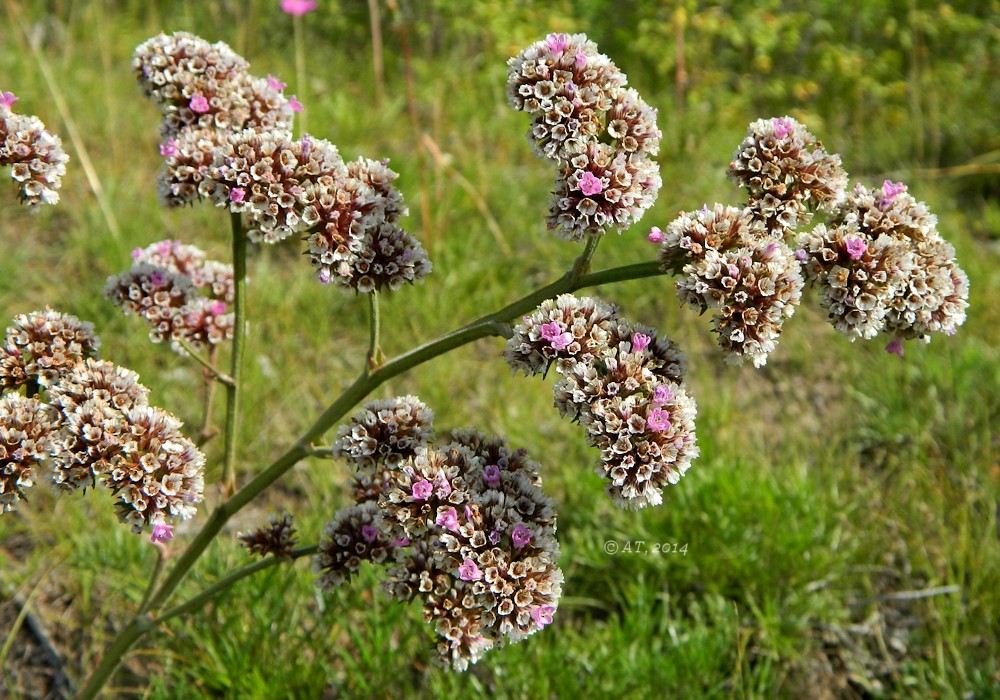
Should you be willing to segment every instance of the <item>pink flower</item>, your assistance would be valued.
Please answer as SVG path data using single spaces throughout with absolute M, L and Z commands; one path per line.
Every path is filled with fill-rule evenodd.
M 364 524 L 361 529 L 361 536 L 364 541 L 368 543 L 373 543 L 377 538 L 378 534 L 378 530 L 374 525 Z
M 494 487 L 498 486 L 500 482 L 500 470 L 499 466 L 494 464 L 495 465 L 487 465 L 483 471 L 483 477 L 489 486 Z
M 582 70 L 587 64 L 587 57 L 581 48 L 576 51 L 575 57 L 575 66 L 578 70 Z
M 879 208 L 883 210 L 888 209 L 899 194 L 906 192 L 907 188 L 902 182 L 894 183 L 887 179 L 882 185 L 883 197 L 879 203 Z
M 428 480 L 420 480 L 413 484 L 412 489 L 412 495 L 415 500 L 425 500 L 430 496 L 433 491 L 433 486 Z
M 266 78 L 268 86 L 271 89 L 279 92 L 283 90 L 287 87 L 286 83 L 281 81 L 277 78 L 269 74 L 268 74 Z
M 646 419 L 646 425 L 649 430 L 658 432 L 669 429 L 671 425 L 668 412 L 660 408 L 654 408 L 649 413 Z
M 574 338 L 572 334 L 568 332 L 562 333 L 551 341 L 551 345 L 556 351 L 563 350 L 573 343 Z
M 20 100 L 12 92 L 6 91 L 0 91 L 0 105 L 9 109 L 15 103 Z
M 438 525 L 452 531 L 459 531 L 459 526 L 456 508 L 448 508 L 440 512 L 435 522 Z
M 500 535 L 497 530 L 493 530 L 488 534 L 488 539 L 491 544 L 497 544 L 500 540 Z
M 794 129 L 794 122 L 790 119 L 786 117 L 777 118 L 772 121 L 775 135 L 777 138 L 782 139 L 790 135 Z
M 435 478 L 434 484 L 439 492 L 439 497 L 450 495 L 453 489 L 451 485 L 444 475 L 440 475 Z
M 669 401 L 675 397 L 672 391 L 668 386 L 661 385 L 654 388 L 653 399 L 653 403 L 661 405 Z
M 304 110 L 303 106 L 296 96 L 294 95 L 289 97 L 289 105 L 290 109 L 294 112 L 300 112 Z
M 154 524 L 150 539 L 151 543 L 165 543 L 173 538 L 172 530 L 174 529 L 174 525 L 160 524 Z
M 202 114 L 208 112 L 210 108 L 209 102 L 202 93 L 198 92 L 192 97 L 189 105 L 191 110 L 196 113 Z
M 131 253 L 130 255 L 132 259 L 137 260 L 142 257 L 144 250 L 140 247 L 136 247 Z
M 651 228 L 650 232 L 647 237 L 647 240 L 652 243 L 657 244 L 663 242 L 664 238 L 664 234 L 659 227 L 655 226 Z
M 473 560 L 467 558 L 459 568 L 459 579 L 466 581 L 475 581 L 480 580 L 483 576 L 482 572 Z
M 546 38 L 546 43 L 549 49 L 553 52 L 562 52 L 568 47 L 569 43 L 567 35 L 563 33 L 558 34 L 554 33 L 549 33 Z
M 546 605 L 544 606 L 537 606 L 531 610 L 531 617 L 538 629 L 542 629 L 546 625 L 551 624 L 555 607 Z
M 218 316 L 226 313 L 227 309 L 226 303 L 218 300 L 209 305 L 209 310 L 212 315 Z
M 808 258 L 808 253 L 803 249 L 797 249 L 794 253 L 795 258 L 800 262 L 805 262 Z
M 154 288 L 158 288 L 164 284 L 166 280 L 166 276 L 160 271 L 156 271 L 150 274 L 149 280 Z
M 317 9 L 317 4 L 316 0 L 281 0 L 280 5 L 283 12 L 295 16 L 302 16 Z
M 552 341 L 556 339 L 562 331 L 561 327 L 558 323 L 553 322 L 549 323 L 543 324 L 539 328 L 542 339 L 549 341 Z
M 650 336 L 637 332 L 633 334 L 632 341 L 632 348 L 633 352 L 640 352 L 650 344 L 651 340 Z
M 518 548 L 522 547 L 530 542 L 532 538 L 532 531 L 523 524 L 518 524 L 514 529 L 511 536 L 514 545 Z
M 402 537 L 393 540 L 391 544 L 395 547 L 404 547 L 409 546 L 410 542 L 409 537 Z
M 603 186 L 600 179 L 589 172 L 585 172 L 583 176 L 579 178 L 579 190 L 586 196 L 597 195 L 603 191 Z
M 167 157 L 172 156 L 176 156 L 178 153 L 176 142 L 173 138 L 169 138 L 167 141 L 159 146 L 159 151 L 161 155 Z
M 900 357 L 904 357 L 904 350 L 901 338 L 896 337 L 885 346 L 885 351 L 888 353 L 897 355 Z
M 244 201 L 246 192 L 244 188 L 237 187 L 230 189 L 229 198 L 233 203 L 241 203 Z
M 852 260 L 856 260 L 860 259 L 867 249 L 865 242 L 860 238 L 856 237 L 852 237 L 845 240 L 846 248 L 847 251 Z

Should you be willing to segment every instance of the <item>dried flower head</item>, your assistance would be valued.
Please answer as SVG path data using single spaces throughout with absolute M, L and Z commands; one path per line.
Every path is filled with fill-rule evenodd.
M 379 565 L 387 561 L 393 548 L 382 521 L 378 506 L 372 500 L 342 509 L 325 527 L 313 563 L 313 572 L 317 574 L 316 586 L 329 591 L 347 581 L 359 570 L 362 561 L 371 561 Z
M 750 198 L 749 206 L 755 217 L 763 222 L 768 231 L 779 236 L 809 221 L 813 210 L 830 211 L 843 198 L 848 181 L 839 156 L 828 154 L 821 143 L 798 122 L 790 117 L 760 119 L 750 124 L 746 136 L 734 154 L 728 170 L 729 176 L 735 183 L 748 189 Z
M 95 486 L 97 473 L 109 471 L 129 441 L 130 428 L 125 413 L 108 403 L 98 399 L 86 401 L 63 410 L 59 431 L 52 436 L 52 482 L 57 492 L 67 492 Z
M 544 374 L 554 361 L 558 368 L 565 364 L 571 365 L 602 354 L 611 342 L 611 335 L 616 309 L 596 298 L 590 297 L 576 297 L 570 294 L 565 294 L 543 302 L 536 311 L 523 319 L 523 323 L 516 325 L 504 351 L 504 357 L 513 372 L 522 371 L 527 375 Z
M 48 388 L 49 403 L 65 414 L 72 412 L 75 408 L 90 400 L 101 401 L 120 411 L 125 412 L 135 406 L 148 404 L 149 390 L 139 382 L 139 377 L 135 372 L 108 361 L 89 358 L 79 363 Z
M 179 207 L 195 203 L 203 198 L 200 187 L 206 172 L 213 163 L 215 151 L 220 148 L 226 137 L 227 132 L 212 128 L 186 128 L 167 138 L 160 147 L 160 151 L 164 158 L 163 168 L 157 179 L 157 194 L 162 205 L 169 207 Z
M 63 150 L 60 138 L 46 129 L 42 121 L 31 115 L 23 115 L 12 112 L 10 107 L 17 99 L 10 93 L 3 93 L 6 98 L 0 102 L 0 166 L 11 166 L 11 177 L 18 185 L 20 202 L 34 210 L 41 204 L 56 204 L 59 200 L 58 192 L 69 158 Z
M 857 184 L 825 224 L 798 238 L 807 279 L 821 290 L 821 306 L 827 311 L 831 323 L 851 340 L 871 338 L 883 331 L 894 336 L 893 352 L 902 352 L 901 339 L 920 339 L 927 342 L 931 333 L 953 334 L 965 319 L 968 293 L 968 279 L 955 260 L 953 247 L 942 238 L 936 229 L 937 219 L 925 206 L 907 193 L 905 185 L 886 181 L 881 188 L 869 189 Z
M 249 127 L 290 129 L 293 115 L 289 102 L 264 79 L 255 78 L 248 73 L 249 64 L 222 41 L 212 44 L 190 33 L 177 32 L 171 35 L 161 34 L 142 43 L 136 48 L 133 60 L 133 69 L 145 94 L 153 99 L 163 115 L 161 130 L 165 139 L 179 136 L 185 129 L 237 130 Z
M 17 394 L 9 394 L 0 398 L 0 513 L 14 510 L 18 501 L 24 497 L 24 491 L 37 481 L 42 462 L 47 456 L 50 446 L 50 435 L 53 429 L 52 417 L 46 406 L 34 398 L 27 398 Z
M 684 276 L 677 281 L 677 295 L 683 302 L 704 311 L 710 308 L 717 309 L 713 317 L 713 330 L 717 333 L 720 346 L 727 352 L 727 362 L 738 364 L 749 358 L 756 367 L 762 366 L 775 348 L 785 320 L 791 317 L 800 301 L 804 283 L 798 259 L 781 238 L 769 235 L 749 207 L 742 210 L 717 204 L 711 211 L 706 207 L 695 212 L 683 212 L 664 231 L 659 256 L 665 271 L 681 272 Z
M 267 524 L 259 528 L 237 533 L 236 538 L 241 541 L 241 546 L 247 550 L 249 554 L 264 557 L 271 555 L 278 557 L 290 557 L 297 540 L 296 532 L 291 514 L 286 513 L 281 515 L 273 515 L 268 518 Z
M 4 343 L 0 351 L 0 386 L 4 389 L 16 389 L 32 381 L 44 386 L 50 385 L 72 369 L 80 360 L 95 356 L 101 342 L 94 333 L 93 324 L 81 321 L 73 315 L 65 314 L 46 308 L 47 310 L 18 315 L 7 329 Z
M 126 272 L 108 278 L 104 290 L 105 296 L 127 313 L 136 313 L 151 326 L 149 336 L 153 343 L 183 337 L 183 320 L 181 311 L 198 296 L 189 277 L 169 269 L 144 262 L 139 262 Z
M 107 462 L 95 467 L 100 482 L 117 495 L 116 512 L 120 521 L 129 524 L 134 532 L 139 533 L 148 526 L 165 523 L 168 518 L 186 520 L 194 515 L 197 504 L 203 500 L 205 460 L 203 454 L 180 432 L 181 422 L 160 408 L 149 406 L 136 406 L 123 414 L 126 429 L 120 451 Z
M 640 219 L 645 212 L 655 201 L 662 183 L 657 164 L 640 154 L 630 153 L 596 141 L 588 143 L 586 149 L 571 158 L 560 170 L 549 206 L 548 226 L 559 238 L 580 241 L 590 234 L 601 234 L 611 226 L 620 232 Z

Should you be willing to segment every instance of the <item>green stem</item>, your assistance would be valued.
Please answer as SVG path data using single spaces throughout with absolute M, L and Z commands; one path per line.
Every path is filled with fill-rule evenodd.
M 313 444 L 338 422 L 357 404 L 384 382 L 421 364 L 477 339 L 493 335 L 507 336 L 508 323 L 530 312 L 544 300 L 585 287 L 661 275 L 659 262 L 648 262 L 613 268 L 591 273 L 581 273 L 579 264 L 555 282 L 543 287 L 497 311 L 454 331 L 445 334 L 386 362 L 370 372 L 366 369 L 316 420 L 313 424 L 289 449 L 242 488 L 218 506 L 164 579 L 146 607 L 149 611 L 161 608 L 229 519 L 300 461 L 314 452 Z M 139 616 L 121 633 L 86 686 L 95 693 L 101 688 L 120 658 L 152 625 L 135 626 L 149 616 Z M 190 601 L 167 612 L 181 615 Z M 113 649 L 117 659 L 109 669 L 105 669 Z M 96 680 L 99 671 L 103 676 Z
M 380 336 L 380 319 L 378 290 L 376 289 L 369 294 L 369 308 L 370 312 L 369 335 L 369 348 L 367 358 L 369 368 L 373 369 L 378 366 L 382 354 L 379 346 Z
M 117 668 L 125 654 L 138 639 L 146 633 L 154 628 L 153 619 L 147 614 L 141 614 L 135 616 L 117 636 L 105 652 L 100 662 L 91 674 L 85 687 L 80 692 L 78 700 L 89 700 L 95 698 Z
M 243 568 L 221 579 L 184 603 L 168 609 L 156 618 L 157 624 L 161 624 L 170 619 L 192 612 L 238 581 L 268 568 L 292 561 L 301 557 L 314 555 L 318 549 L 318 544 L 294 549 L 288 556 L 282 557 L 269 556 Z
M 139 613 L 142 614 L 148 609 L 148 604 L 164 567 L 165 559 L 165 549 L 161 544 L 155 547 L 157 553 L 157 557 L 153 572 L 151 576 L 145 593 L 139 608 Z
M 210 374 L 216 379 L 227 386 L 235 385 L 234 379 L 216 368 L 211 361 L 201 356 L 197 351 L 186 339 L 178 338 L 176 341 L 188 354 L 193 359 L 197 362 Z
M 242 370 L 246 331 L 246 258 L 247 242 L 240 213 L 231 213 L 234 286 L 234 329 L 230 377 L 232 381 L 226 384 L 227 394 L 224 455 L 222 481 L 223 490 L 231 493 L 235 488 L 236 481 L 235 472 L 237 433 L 239 426 Z

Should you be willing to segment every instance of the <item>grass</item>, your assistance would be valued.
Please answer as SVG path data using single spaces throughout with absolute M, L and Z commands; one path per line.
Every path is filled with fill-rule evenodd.
M 599 289 L 631 316 L 675 338 L 689 354 L 702 455 L 661 507 L 635 513 L 614 509 L 592 472 L 596 455 L 552 408 L 549 382 L 509 376 L 496 339 L 475 342 L 389 382 L 378 395 L 414 393 L 434 408 L 439 431 L 468 424 L 505 435 L 543 463 L 546 491 L 557 501 L 566 584 L 556 623 L 523 643 L 493 652 L 464 675 L 430 666 L 430 631 L 417 609 L 386 600 L 374 568 L 331 596 L 317 594 L 306 562 L 273 568 L 239 583 L 198 612 L 142 640 L 114 681 L 113 695 L 144 697 L 450 697 L 487 692 L 500 698 L 620 695 L 624 697 L 1000 697 L 1000 547 L 998 543 L 1000 335 L 996 203 L 983 210 L 959 206 L 946 182 L 909 180 L 911 192 L 930 203 L 972 282 L 970 318 L 957 336 L 909 347 L 904 361 L 834 334 L 812 298 L 789 324 L 779 349 L 763 370 L 723 366 L 704 320 L 679 307 L 668 279 L 642 280 Z M 102 355 L 139 372 L 158 403 L 197 427 L 201 370 L 147 340 L 137 320 L 123 317 L 99 295 L 104 279 L 127 266 L 130 248 L 171 236 L 192 242 L 225 260 L 228 226 L 225 214 L 206 207 L 166 212 L 155 203 L 156 116 L 133 83 L 128 66 L 133 46 L 161 30 L 187 29 L 243 50 L 257 73 L 294 77 L 289 19 L 260 1 L 235 18 L 197 3 L 62 3 L 49 12 L 10 2 L 37 32 L 123 232 L 116 243 L 74 156 L 60 206 L 31 217 L 16 206 L 11 186 L 3 194 L 0 306 L 7 317 L 48 305 L 93 321 L 104 341 Z M 418 124 L 450 161 L 446 168 L 427 157 L 409 120 L 399 55 L 389 54 L 387 96 L 381 112 L 372 110 L 369 55 L 313 31 L 308 86 L 292 86 L 308 105 L 311 130 L 336 142 L 345 156 L 391 157 L 411 209 L 408 225 L 430 248 L 436 271 L 425 283 L 384 300 L 383 347 L 390 357 L 497 307 L 562 273 L 579 251 L 546 235 L 543 222 L 550 172 L 530 154 L 524 118 L 504 107 L 502 49 L 564 27 L 543 27 L 527 38 L 518 22 L 470 72 L 451 54 L 414 58 Z M 250 260 L 252 329 L 238 467 L 242 481 L 276 457 L 355 376 L 368 335 L 363 301 L 318 286 L 291 245 L 254 251 Z M 29 505 L 0 519 L 0 595 L 10 598 L 40 589 L 36 612 L 53 632 L 71 676 L 80 681 L 142 597 L 156 551 L 116 523 L 104 494 L 56 499 L 36 488 Z M 735 111 L 705 141 L 662 153 L 664 192 L 641 226 L 602 243 L 595 262 L 599 268 L 650 259 L 643 231 L 703 202 L 738 200 L 723 171 L 746 123 L 760 115 Z M 345 498 L 346 466 L 316 458 L 302 463 L 230 523 L 226 534 L 258 524 L 272 511 L 293 510 L 303 542 L 312 542 Z M 64 132 L 35 60 L 14 32 L 0 58 L 4 85 L 57 133 Z M 247 562 L 231 536 L 222 536 L 180 588 L 177 603 Z M 209 506 L 178 530 L 175 551 L 197 530 Z M 652 104 L 672 93 L 672 85 L 638 87 Z M 641 542 L 648 551 L 609 555 L 606 545 Z M 420 169 L 424 167 L 430 220 L 421 215 Z M 687 554 L 650 551 L 653 544 L 687 544 Z M 223 448 L 219 439 L 208 445 L 209 464 L 217 465 Z M 481 202 L 487 205 L 502 238 L 483 221 Z M 470 182 L 481 203 L 454 176 Z M 918 597 L 933 588 L 956 592 Z

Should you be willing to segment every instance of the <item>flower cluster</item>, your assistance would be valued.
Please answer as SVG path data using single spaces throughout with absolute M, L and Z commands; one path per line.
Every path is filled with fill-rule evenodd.
M 729 165 L 729 177 L 749 190 L 749 205 L 741 209 L 717 205 L 694 212 L 682 212 L 664 231 L 654 226 L 647 238 L 661 246 L 659 256 L 664 271 L 685 275 L 676 283 L 679 299 L 702 310 L 717 309 L 712 323 L 729 361 L 740 363 L 746 357 L 761 367 L 775 346 L 784 321 L 793 314 L 805 282 L 820 288 L 822 305 L 835 328 L 851 340 L 871 338 L 884 331 L 894 336 L 886 350 L 902 355 L 902 340 L 916 338 L 928 341 L 932 332 L 952 334 L 965 319 L 969 280 L 954 260 L 954 249 L 937 233 L 935 218 L 922 203 L 914 201 L 903 184 L 886 181 L 881 188 L 870 190 L 859 184 L 847 192 L 847 176 L 837 155 L 830 155 L 802 125 L 789 117 L 755 120 Z M 809 221 L 813 210 L 827 211 L 830 219 L 807 233 L 796 234 L 795 228 Z M 794 241 L 798 249 L 793 252 L 787 243 Z
M 858 184 L 836 209 L 828 222 L 801 236 L 798 241 L 807 279 L 821 291 L 821 304 L 835 328 L 851 340 L 872 338 L 882 331 L 894 336 L 887 349 L 902 354 L 901 340 L 917 338 L 929 343 L 931 333 L 943 332 L 952 335 L 965 320 L 969 287 L 968 278 L 955 261 L 953 248 L 937 231 L 937 219 L 923 203 L 915 200 L 904 185 L 886 180 L 881 188 L 870 189 Z
M 45 308 L 47 310 L 18 315 L 6 330 L 4 343 L 0 351 L 0 390 L 17 389 L 30 383 L 49 386 L 72 369 L 77 363 L 86 358 L 95 356 L 100 346 L 100 340 L 94 333 L 93 323 L 79 321 L 77 317 Z
M 11 166 L 11 177 L 20 187 L 19 200 L 34 211 L 40 203 L 55 204 L 59 201 L 58 191 L 69 159 L 63 149 L 60 138 L 46 130 L 44 124 L 35 116 L 17 114 L 10 109 L 18 99 L 12 93 L 0 91 L 0 166 Z
M 127 313 L 136 313 L 151 326 L 149 337 L 155 342 L 183 340 L 197 348 L 233 339 L 235 315 L 228 310 L 234 299 L 234 284 L 232 266 L 206 259 L 205 253 L 197 247 L 172 240 L 164 240 L 132 251 L 132 269 L 107 279 L 104 295 Z M 175 349 L 181 351 L 180 345 L 175 343 Z
M 739 364 L 746 358 L 758 367 L 765 364 L 769 353 L 775 349 L 784 321 L 793 315 L 804 285 L 799 263 L 791 249 L 781 238 L 770 235 L 751 208 L 738 209 L 717 204 L 714 208 L 682 213 L 660 234 L 661 242 L 659 257 L 664 269 L 683 274 L 677 283 L 677 296 L 685 303 L 704 311 L 711 308 L 716 310 L 712 322 L 720 345 L 727 353 L 727 361 Z
M 133 69 L 145 94 L 154 100 L 163 117 L 161 128 L 165 143 L 189 129 L 204 129 L 224 131 L 251 128 L 290 130 L 294 114 L 293 99 L 285 98 L 281 91 L 285 87 L 274 78 L 259 78 L 248 74 L 249 63 L 223 42 L 212 44 L 190 33 L 178 32 L 171 35 L 161 34 L 142 43 L 136 48 L 133 59 Z
M 7 332 L 2 352 L 3 390 L 15 390 L 0 399 L 0 502 L 3 510 L 12 510 L 26 489 L 39 480 L 41 471 L 58 493 L 98 485 L 105 486 L 118 496 L 115 509 L 120 520 L 139 533 L 149 525 L 163 539 L 169 539 L 168 519 L 190 519 L 203 493 L 204 457 L 180 431 L 181 423 L 167 412 L 148 404 L 148 392 L 134 372 L 94 357 L 99 342 L 90 325 L 73 316 L 49 310 L 18 316 Z M 26 386 L 25 397 L 17 391 Z
M 626 88 L 627 78 L 584 34 L 550 34 L 508 61 L 507 93 L 511 106 L 532 116 L 532 126 L 528 133 L 538 155 L 556 162 L 558 174 L 549 208 L 548 225 L 559 237 L 574 240 L 601 234 L 610 226 L 620 231 L 637 221 L 656 199 L 661 183 L 658 165 L 650 158 L 658 153 L 661 134 L 656 124 L 656 110 L 647 105 L 634 89 Z
M 554 388 L 555 404 L 561 414 L 585 427 L 588 443 L 601 451 L 597 473 L 607 480 L 606 490 L 618 506 L 635 509 L 662 503 L 662 488 L 679 480 L 699 453 L 695 437 L 696 406 L 684 383 L 686 360 L 677 346 L 669 339 L 657 339 L 655 330 L 633 324 L 618 316 L 614 308 L 592 298 L 578 298 L 567 294 L 546 302 L 516 326 L 503 355 L 513 370 L 542 375 L 553 363 L 560 378 Z
M 264 557 L 270 555 L 277 557 L 285 557 L 292 556 L 292 550 L 297 542 L 296 532 L 291 514 L 271 515 L 266 525 L 256 529 L 238 533 L 236 537 L 244 548 L 252 555 Z
M 388 477 L 387 470 L 396 468 L 405 460 L 413 456 L 418 448 L 425 446 L 434 439 L 433 412 L 414 395 L 370 402 L 347 423 L 340 426 L 337 439 L 333 442 L 333 456 L 347 461 L 353 467 L 352 486 L 354 498 L 358 503 L 377 500 Z
M 280 94 L 285 85 L 272 76 L 262 79 L 248 75 L 249 64 L 223 43 L 212 44 L 184 32 L 156 37 L 137 47 L 134 64 L 140 83 L 164 113 L 163 142 L 159 148 L 166 165 L 157 185 L 161 201 L 168 206 L 181 206 L 205 199 L 246 217 L 250 241 L 273 244 L 297 233 L 307 237 L 307 253 L 321 283 L 335 283 L 341 288 L 367 293 L 384 288 L 394 290 L 422 279 L 432 268 L 422 245 L 399 226 L 399 218 L 408 212 L 392 182 L 398 177 L 384 162 L 361 159 L 345 164 L 334 144 L 307 136 L 295 141 L 290 132 L 292 113 L 302 108 L 294 97 L 287 100 Z
M 778 118 L 757 120 L 749 125 L 747 135 L 734 153 L 728 172 L 731 180 L 749 191 L 749 207 L 755 218 L 763 222 L 766 230 L 778 236 L 810 221 L 812 208 L 828 212 L 844 197 L 848 180 L 838 155 L 827 153 L 822 144 L 797 121 L 788 116 Z
M 551 623 L 561 591 L 562 574 L 558 566 L 555 513 L 541 489 L 539 466 L 522 450 L 510 449 L 503 439 L 466 428 L 454 432 L 446 444 L 431 445 L 430 412 L 412 396 L 369 404 L 342 429 L 334 453 L 347 457 L 359 469 L 382 472 L 381 483 L 375 492 L 357 493 L 358 503 L 340 511 L 326 527 L 314 563 L 319 587 L 328 588 L 344 583 L 365 560 L 388 566 L 386 592 L 404 601 L 420 598 L 425 619 L 435 627 L 439 659 L 459 670 L 478 660 L 486 651 L 507 641 L 515 643 Z
M 34 484 L 42 462 L 47 456 L 49 449 L 49 437 L 53 427 L 52 416 L 43 404 L 36 399 L 14 394 L 9 394 L 0 398 L 0 512 L 12 511 L 23 496 L 23 491 Z

